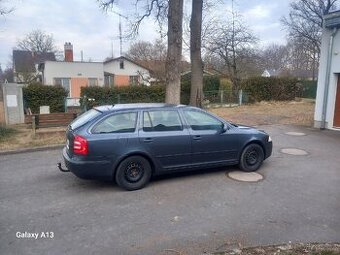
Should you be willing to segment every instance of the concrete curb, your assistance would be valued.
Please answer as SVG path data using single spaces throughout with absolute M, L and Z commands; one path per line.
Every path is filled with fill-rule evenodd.
M 66 145 L 62 144 L 56 144 L 58 145 L 40 146 L 41 147 L 26 148 L 14 150 L 2 151 L 0 151 L 0 156 L 3 155 L 9 155 L 22 153 L 35 152 L 49 150 L 54 150 L 61 149 Z

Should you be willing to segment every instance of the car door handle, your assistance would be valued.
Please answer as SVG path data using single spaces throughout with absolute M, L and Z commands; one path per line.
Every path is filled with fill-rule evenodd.
M 144 141 L 146 143 L 150 143 L 154 140 L 151 138 L 145 138 Z
M 201 136 L 199 135 L 195 135 L 194 137 L 193 135 L 193 140 L 201 140 Z

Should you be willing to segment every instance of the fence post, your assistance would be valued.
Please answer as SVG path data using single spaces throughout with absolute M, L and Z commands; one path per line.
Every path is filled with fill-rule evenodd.
M 34 114 L 32 117 L 32 134 L 34 138 L 36 134 L 36 117 Z
M 117 101 L 119 105 L 120 103 L 120 94 L 117 95 Z
M 240 90 L 239 93 L 239 106 L 243 105 L 242 104 L 243 94 L 243 90 Z
M 220 93 L 220 103 L 223 104 L 224 100 L 224 90 L 221 90 Z

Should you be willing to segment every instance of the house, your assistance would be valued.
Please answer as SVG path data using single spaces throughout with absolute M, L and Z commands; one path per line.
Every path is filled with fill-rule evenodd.
M 23 50 L 13 50 L 13 68 L 14 82 L 19 83 L 27 83 L 33 81 L 41 81 L 41 77 L 39 76 L 38 69 L 39 64 L 49 60 L 54 61 L 56 60 L 54 52 L 34 52 Z
M 150 75 L 149 70 L 129 59 L 125 57 L 121 57 L 107 60 L 104 62 L 95 62 L 73 61 L 73 47 L 71 43 L 65 43 L 64 48 L 64 53 L 65 57 L 64 61 L 45 61 L 39 65 L 39 69 L 41 72 L 43 85 L 62 85 L 69 93 L 70 98 L 80 98 L 81 87 L 92 86 L 109 87 L 118 86 L 116 87 L 134 85 L 149 84 Z
M 64 48 L 64 53 L 65 57 L 64 61 L 45 61 L 39 65 L 39 71 L 41 71 L 42 79 L 42 83 L 46 85 L 60 85 L 66 89 L 69 93 L 68 97 L 76 98 L 80 97 L 80 93 L 81 87 L 92 86 L 104 86 L 104 71 L 102 62 L 91 62 L 73 61 L 73 47 L 71 43 L 65 43 Z
M 121 57 L 109 59 L 103 63 L 104 67 L 105 84 L 108 86 L 116 86 L 118 87 L 132 85 L 139 85 L 143 84 L 145 85 L 149 85 L 150 77 L 150 73 L 149 69 L 134 61 L 126 57 L 122 56 Z
M 314 118 L 314 124 L 315 128 L 340 130 L 340 30 L 340 11 L 337 11 L 324 16 L 324 27 L 322 33 L 322 37 L 320 61 L 317 90 L 316 102 Z
M 261 76 L 264 77 L 276 77 L 280 75 L 281 71 L 279 70 L 272 69 L 274 70 L 269 69 L 265 69 Z

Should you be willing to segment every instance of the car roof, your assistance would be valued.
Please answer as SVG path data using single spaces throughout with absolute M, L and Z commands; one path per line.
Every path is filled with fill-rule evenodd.
M 121 104 L 109 105 L 105 105 L 94 107 L 97 110 L 103 112 L 119 110 L 138 109 L 158 108 L 173 108 L 188 107 L 184 105 L 180 105 L 161 103 L 132 103 L 130 104 Z

